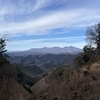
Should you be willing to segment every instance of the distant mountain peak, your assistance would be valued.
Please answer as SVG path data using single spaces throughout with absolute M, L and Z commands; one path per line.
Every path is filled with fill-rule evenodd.
M 19 56 L 33 55 L 46 54 L 50 53 L 53 54 L 61 54 L 59 53 L 63 54 L 72 53 L 70 54 L 82 52 L 82 49 L 75 47 L 71 46 L 67 47 L 68 46 L 64 47 L 58 47 L 54 46 L 56 47 L 50 47 L 36 48 L 32 48 L 28 50 L 19 52 L 13 52 L 9 54 Z
M 32 48 L 28 50 L 37 49 L 47 49 L 58 48 L 62 48 L 60 49 L 67 48 L 75 48 L 80 49 L 80 48 L 72 46 L 68 46 L 62 47 L 55 46 L 53 47 L 48 47 L 36 48 Z

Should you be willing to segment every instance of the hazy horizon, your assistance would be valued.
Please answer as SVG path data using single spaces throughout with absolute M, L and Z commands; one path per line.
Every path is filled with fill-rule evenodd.
M 50 48 L 63 48 L 68 47 L 72 47 L 80 49 L 82 49 L 77 47 L 71 46 L 67 46 L 61 47 L 55 46 L 53 47 L 40 47 L 34 48 L 34 47 L 29 49 L 21 50 L 7 50 L 7 52 L 16 52 L 25 51 L 33 49 L 37 49 Z

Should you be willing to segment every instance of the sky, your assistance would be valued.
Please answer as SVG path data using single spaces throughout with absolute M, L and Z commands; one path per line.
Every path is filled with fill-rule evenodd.
M 7 50 L 10 51 L 20 51 L 27 50 L 33 48 L 52 47 L 57 46 L 55 47 L 59 47 L 72 46 L 77 47 L 82 49 L 86 44 L 86 37 L 85 35 L 87 28 L 100 22 L 100 0 L 0 0 L 0 37 L 3 37 L 5 34 L 8 39 L 7 44 Z

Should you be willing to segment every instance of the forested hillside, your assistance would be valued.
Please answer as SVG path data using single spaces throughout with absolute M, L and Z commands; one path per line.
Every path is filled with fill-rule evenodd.
M 62 65 L 71 64 L 76 56 L 78 56 L 78 54 L 49 54 L 43 55 L 43 54 L 41 55 L 35 55 L 23 56 L 9 57 L 9 61 L 12 63 L 16 64 L 26 73 L 31 76 L 34 76 L 42 74 L 42 73 L 47 71 L 58 66 Z

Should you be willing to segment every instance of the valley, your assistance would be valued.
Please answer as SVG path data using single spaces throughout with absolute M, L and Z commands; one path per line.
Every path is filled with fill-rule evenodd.
M 7 59 L 13 64 L 17 64 L 23 71 L 25 73 L 32 77 L 33 77 L 43 74 L 45 72 L 58 66 L 71 64 L 76 56 L 78 56 L 78 53 L 82 52 L 82 50 L 74 47 L 69 46 L 71 47 L 66 47 L 62 48 L 58 47 L 48 48 L 35 49 L 31 49 L 26 51 L 23 51 L 23 53 L 19 52 L 21 53 L 14 52 L 16 53 L 12 52 L 8 53 L 10 57 Z M 38 52 L 38 54 L 35 54 L 35 52 Z M 64 51 L 63 52 L 63 53 L 60 52 Z M 22 54 L 26 53 L 25 54 L 25 55 Z M 67 50 L 67 54 L 66 52 Z M 35 50 L 37 51 L 34 51 Z M 50 53 L 51 52 L 53 53 Z

